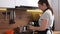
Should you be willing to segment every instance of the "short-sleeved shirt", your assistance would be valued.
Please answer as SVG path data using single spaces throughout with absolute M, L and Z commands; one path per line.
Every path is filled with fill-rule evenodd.
M 53 17 L 52 13 L 50 9 L 47 9 L 42 15 L 39 19 L 39 24 L 41 27 L 42 23 L 41 25 L 43 19 L 46 19 L 48 22 L 47 28 L 49 28 L 53 26 L 54 16 Z

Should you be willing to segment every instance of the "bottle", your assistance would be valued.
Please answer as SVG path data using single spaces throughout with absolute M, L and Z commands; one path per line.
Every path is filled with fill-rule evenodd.
M 20 26 L 20 33 L 24 32 L 23 31 L 23 26 Z

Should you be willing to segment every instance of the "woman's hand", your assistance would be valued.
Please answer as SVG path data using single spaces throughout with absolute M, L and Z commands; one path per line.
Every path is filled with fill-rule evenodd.
M 30 25 L 29 24 L 29 28 L 30 30 L 34 30 L 34 26 Z

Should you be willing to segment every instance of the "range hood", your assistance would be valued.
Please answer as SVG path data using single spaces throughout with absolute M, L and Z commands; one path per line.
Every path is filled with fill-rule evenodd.
M 15 8 L 19 8 L 28 9 L 38 9 L 38 7 L 28 6 L 15 6 Z

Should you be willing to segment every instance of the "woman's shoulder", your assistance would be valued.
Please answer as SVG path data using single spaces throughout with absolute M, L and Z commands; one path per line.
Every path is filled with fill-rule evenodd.
M 45 14 L 50 15 L 52 15 L 52 13 L 50 9 L 49 9 L 47 10 L 46 10 Z

